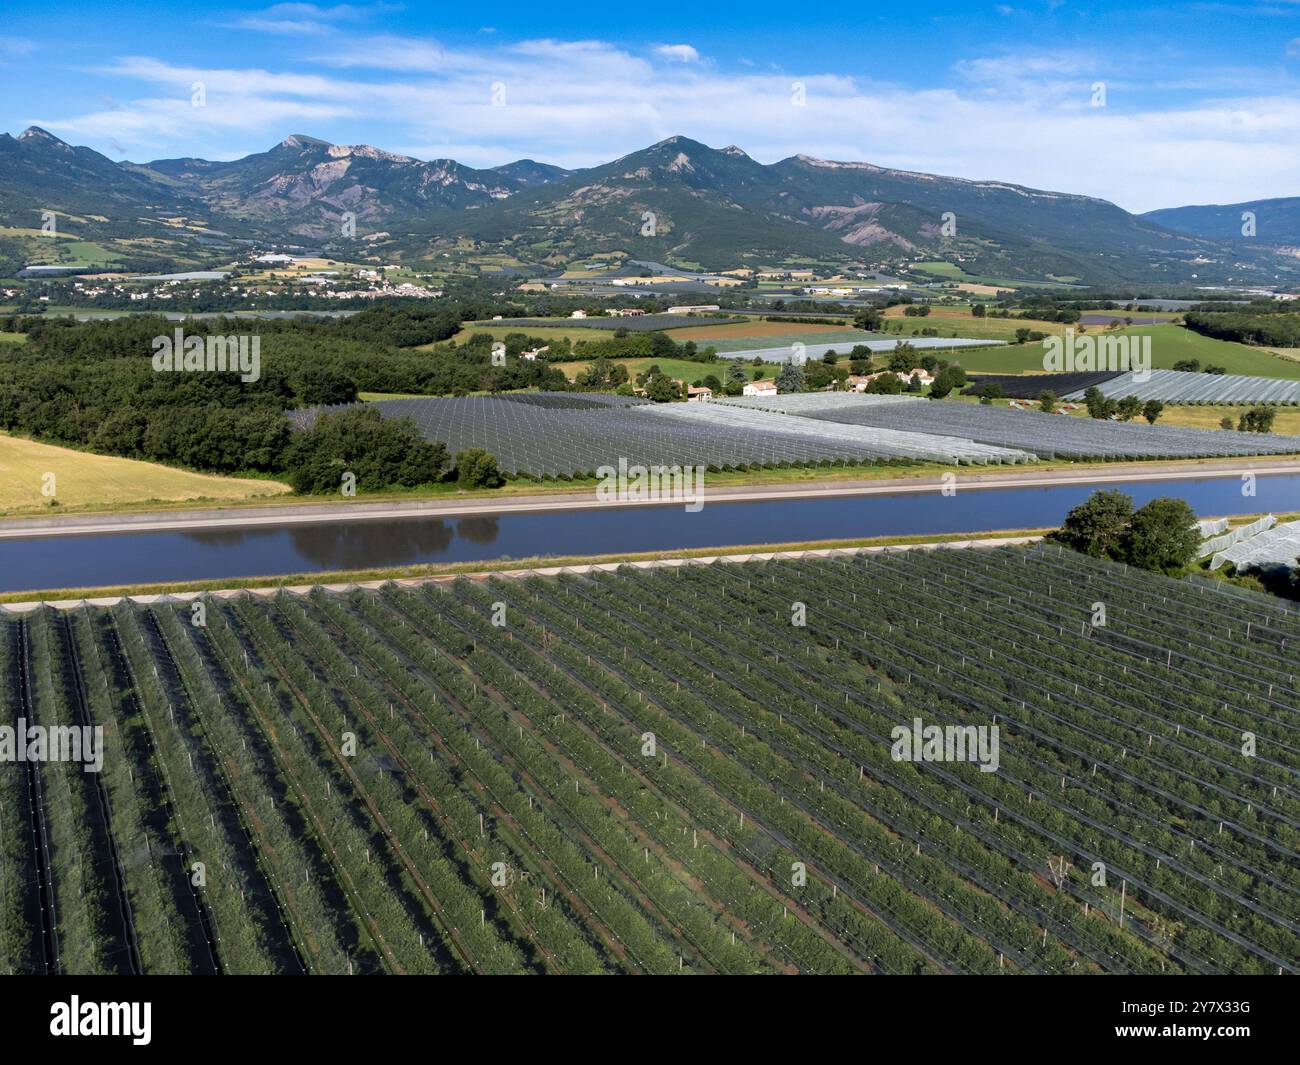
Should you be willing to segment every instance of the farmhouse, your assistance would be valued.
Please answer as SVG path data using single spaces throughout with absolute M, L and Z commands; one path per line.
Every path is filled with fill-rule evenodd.
M 925 370 L 919 368 L 909 372 L 884 370 L 864 375 L 849 375 L 848 380 L 849 386 L 855 391 L 862 392 L 866 390 L 871 381 L 889 374 L 896 376 L 906 387 L 915 376 L 923 387 L 930 387 L 934 381 L 934 376 Z
M 713 393 L 712 389 L 706 386 L 698 386 L 688 386 L 688 402 L 694 402 L 707 401 L 713 399 Z
M 519 358 L 529 361 L 535 361 L 541 355 L 550 350 L 548 345 L 544 345 L 537 348 L 519 351 Z
M 743 387 L 742 394 L 745 396 L 772 396 L 777 394 L 777 384 L 773 381 L 761 380 L 748 383 Z

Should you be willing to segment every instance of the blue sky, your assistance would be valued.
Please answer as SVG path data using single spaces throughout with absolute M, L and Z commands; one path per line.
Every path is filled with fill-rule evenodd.
M 120 3 L 99 12 L 65 0 L 6 0 L 0 35 L 0 130 L 16 133 L 32 123 L 114 158 L 140 161 L 183 154 L 225 159 L 264 150 L 292 132 L 484 167 L 526 156 L 573 167 L 603 162 L 678 132 L 718 147 L 736 143 L 763 163 L 799 153 L 1102 196 L 1131 210 L 1300 194 L 1300 0 L 1150 4 L 1015 0 L 1005 3 L 844 4 L 414 3 L 319 5 Z

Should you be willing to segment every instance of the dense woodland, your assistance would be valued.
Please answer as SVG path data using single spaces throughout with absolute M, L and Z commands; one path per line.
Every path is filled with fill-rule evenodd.
M 1226 312 L 1188 312 L 1185 316 L 1185 324 L 1194 331 L 1213 338 L 1255 345 L 1283 347 L 1300 347 L 1300 314 L 1271 312 L 1251 307 L 1251 309 Z
M 235 372 L 156 373 L 152 360 L 154 337 L 174 336 L 179 324 L 155 316 L 79 323 L 68 319 L 15 318 L 0 323 L 0 327 L 28 333 L 28 343 L 0 347 L 0 429 L 63 445 L 217 472 L 289 473 L 294 483 L 321 484 L 321 464 L 307 460 L 302 444 L 291 448 L 292 429 L 284 416 L 285 409 L 352 402 L 362 392 L 462 395 L 525 388 L 568 390 L 570 382 L 547 359 L 525 360 L 518 353 L 543 343 L 522 333 L 507 336 L 505 364 L 493 364 L 493 336 L 483 332 L 458 345 L 451 340 L 462 328 L 462 317 L 478 317 L 484 310 L 474 305 L 381 304 L 346 319 L 320 321 L 231 318 L 186 321 L 185 336 L 251 336 L 259 340 L 259 377 L 247 383 Z M 606 357 L 647 356 L 704 360 L 717 358 L 712 351 L 674 343 L 662 332 L 611 336 L 570 346 L 567 340 L 552 344 L 551 358 L 601 359 Z M 387 484 L 415 484 L 409 464 L 398 464 Z M 373 473 L 369 487 L 378 487 L 385 477 Z

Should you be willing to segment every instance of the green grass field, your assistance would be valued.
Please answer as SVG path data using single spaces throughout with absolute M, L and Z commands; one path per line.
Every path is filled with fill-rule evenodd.
M 902 329 L 905 339 L 913 330 L 934 329 L 939 337 L 954 337 L 976 339 L 1014 340 L 1017 329 L 1024 328 L 1048 334 L 1059 334 L 1066 328 L 1061 323 L 1032 320 L 993 318 L 976 318 L 971 315 L 969 306 L 935 306 L 929 315 L 922 318 L 909 318 L 903 315 L 901 307 L 890 308 L 885 317 L 890 330 L 886 335 L 897 336 L 893 330 Z
M 1151 335 L 1154 367 L 1158 369 L 1172 369 L 1175 362 L 1186 359 L 1199 359 L 1203 367 L 1210 364 L 1224 367 L 1228 373 L 1300 380 L 1300 363 L 1274 355 L 1262 349 L 1203 336 L 1180 326 L 1170 325 L 1151 326 L 1135 326 L 1117 332 L 1133 336 Z
M 1188 359 L 1198 359 L 1203 367 L 1211 364 L 1225 367 L 1227 373 L 1295 380 L 1300 378 L 1300 363 L 1272 355 L 1264 350 L 1202 336 L 1180 326 L 1167 325 L 1137 326 L 1115 331 L 1090 330 L 1088 335 L 1150 336 L 1153 369 L 1172 369 L 1177 362 Z M 1041 342 L 962 352 L 960 363 L 969 373 L 1020 373 L 1042 371 L 1044 351 Z
M 1050 276 L 1043 280 L 997 277 L 989 275 L 969 274 L 955 264 L 944 261 L 917 262 L 913 268 L 941 279 L 1015 288 L 1029 285 L 1046 288 L 1069 288 L 1078 278 L 1059 277 L 1054 279 Z
M 20 344 L 27 342 L 27 334 L 23 333 L 0 332 L 0 343 L 7 343 Z

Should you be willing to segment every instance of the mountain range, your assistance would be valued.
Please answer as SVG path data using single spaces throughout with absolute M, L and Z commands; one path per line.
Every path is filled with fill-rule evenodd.
M 17 137 L 0 133 L 0 270 L 34 261 L 106 263 L 128 267 L 219 265 L 238 244 L 309 247 L 338 258 L 419 263 L 447 255 L 484 254 L 541 274 L 583 257 L 615 255 L 711 270 L 815 263 L 881 266 L 937 261 L 956 264 L 969 275 L 1039 280 L 1272 283 L 1300 276 L 1295 237 L 1300 200 L 1270 201 L 1261 218 L 1291 219 L 1249 241 L 1235 237 L 1223 221 L 1239 208 L 1179 208 L 1137 216 L 1101 199 L 995 181 L 977 181 L 799 155 L 763 165 L 735 146 L 716 149 L 678 135 L 600 166 L 574 171 L 526 159 L 486 170 L 448 159 L 423 161 L 366 145 L 344 146 L 293 134 L 268 151 L 227 162 L 188 158 L 119 163 L 32 126 Z M 38 233 L 43 212 L 54 212 L 64 245 L 52 245 Z

